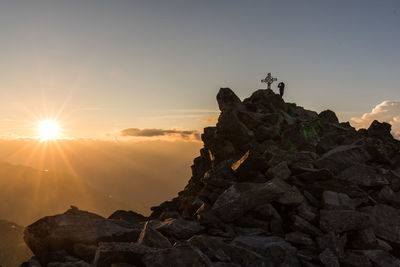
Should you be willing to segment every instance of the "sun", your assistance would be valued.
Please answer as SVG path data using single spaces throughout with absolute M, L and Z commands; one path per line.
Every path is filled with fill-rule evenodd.
M 38 132 L 40 141 L 54 140 L 58 138 L 60 133 L 60 128 L 58 122 L 54 120 L 43 120 L 38 123 Z

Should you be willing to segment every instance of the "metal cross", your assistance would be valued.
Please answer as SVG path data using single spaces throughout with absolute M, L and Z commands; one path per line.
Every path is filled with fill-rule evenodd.
M 271 75 L 271 73 L 268 73 L 265 79 L 261 80 L 262 83 L 267 83 L 267 89 L 271 89 L 271 84 L 275 81 L 277 81 L 277 78 L 273 78 Z

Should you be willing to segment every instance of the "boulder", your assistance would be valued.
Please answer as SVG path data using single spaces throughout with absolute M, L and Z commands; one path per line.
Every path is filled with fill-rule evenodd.
M 301 266 L 296 256 L 297 251 L 295 247 L 294 247 L 283 239 L 277 236 L 237 236 L 233 241 L 234 244 L 245 247 L 258 253 L 268 259 L 269 265 L 267 266 L 294 266 L 292 267 Z
M 176 219 L 170 218 L 160 222 L 153 222 L 155 229 L 161 233 L 168 237 L 173 237 L 179 239 L 187 239 L 194 235 L 199 233 L 203 231 L 205 228 L 197 222 L 196 221 L 192 221 L 181 219 Z
M 100 242 L 95 256 L 94 263 L 94 267 L 110 267 L 114 263 L 126 263 L 131 264 L 137 266 L 144 266 L 142 259 L 147 254 L 157 250 L 146 246 L 135 243 L 119 242 Z
M 325 122 L 331 123 L 335 123 L 338 124 L 339 122 L 339 121 L 336 115 L 333 111 L 329 110 L 325 110 L 318 114 L 318 117 Z
M 314 244 L 314 242 L 311 237 L 310 235 L 300 232 L 292 232 L 285 235 L 285 240 L 293 244 L 302 245 L 306 245 L 310 246 Z
M 400 266 L 400 260 L 393 256 L 389 253 L 385 251 L 381 250 L 363 250 L 359 251 L 359 253 L 364 255 L 377 267 L 396 267 Z
M 221 111 L 225 111 L 233 109 L 243 109 L 242 104 L 240 100 L 233 91 L 229 88 L 220 88 L 220 89 L 217 95 L 217 100 L 219 108 Z
M 323 193 L 323 197 L 324 209 L 348 209 L 353 210 L 362 203 L 362 200 L 358 199 L 351 199 L 347 194 L 334 192 L 330 191 L 324 191 Z
M 330 231 L 338 232 L 339 233 L 354 230 L 360 230 L 365 228 L 369 226 L 370 224 L 369 218 L 368 214 L 362 212 L 350 210 L 320 210 L 320 228 L 327 232 Z
M 211 208 L 219 218 L 224 221 L 227 222 L 233 221 L 254 208 L 278 199 L 285 192 L 280 187 L 273 183 L 269 182 L 265 183 L 238 183 L 233 185 L 220 195 Z
M 369 136 L 380 138 L 386 138 L 393 139 L 393 137 L 391 134 L 391 126 L 390 124 L 385 122 L 381 123 L 379 121 L 375 120 L 371 123 L 371 124 L 367 131 Z
M 292 218 L 293 222 L 292 227 L 293 230 L 303 232 L 309 234 L 313 236 L 320 236 L 323 234 L 321 230 L 307 221 L 301 217 L 296 215 L 293 215 Z
M 340 267 L 339 260 L 337 256 L 328 248 L 324 250 L 319 256 L 320 261 L 322 262 L 324 266 L 329 267 Z
M 384 204 L 377 204 L 379 205 L 366 207 L 361 210 L 368 214 L 370 218 L 372 227 L 374 230 L 375 235 L 379 237 L 394 243 L 400 244 L 400 210 Z
M 335 148 L 327 152 L 314 162 L 314 165 L 319 168 L 326 168 L 336 173 L 337 173 L 349 167 L 350 167 L 356 163 L 363 164 L 369 160 L 370 156 L 366 150 L 360 145 L 343 145 Z
M 340 180 L 346 181 L 359 186 L 371 187 L 388 185 L 389 181 L 383 175 L 378 173 L 375 169 L 366 165 L 357 164 L 347 168 L 343 171 L 339 173 L 340 174 L 336 177 Z
M 136 241 L 138 235 L 137 230 L 123 227 L 98 215 L 88 212 L 79 210 L 76 208 L 72 208 L 63 214 L 45 217 L 27 227 L 24 233 L 24 240 L 33 253 L 42 261 L 46 262 L 47 253 L 64 249 L 68 251 L 73 251 L 73 245 L 79 243 L 91 245 L 95 245 L 101 241 Z
M 344 255 L 340 260 L 340 261 L 344 266 L 353 267 L 372 267 L 372 264 L 367 256 L 351 251 L 347 250 Z
M 291 172 L 286 161 L 282 161 L 276 165 L 269 168 L 266 174 L 266 176 L 272 179 L 273 178 L 277 178 L 282 180 L 286 180 L 291 176 Z
M 187 242 L 177 244 L 172 248 L 162 249 L 149 253 L 144 256 L 143 261 L 144 265 L 150 267 L 164 267 L 187 266 L 208 267 L 212 267 L 212 263 L 208 257 L 197 248 L 193 246 Z
M 247 151 L 239 160 L 233 163 L 231 167 L 235 174 L 238 176 L 241 181 L 245 181 L 255 177 L 259 173 L 263 173 L 265 172 L 267 168 L 266 164 L 265 159 L 256 153 L 252 151 Z
M 147 221 L 138 239 L 137 243 L 143 245 L 150 247 L 159 248 L 168 248 L 172 247 L 170 241 L 159 232 L 151 227 Z

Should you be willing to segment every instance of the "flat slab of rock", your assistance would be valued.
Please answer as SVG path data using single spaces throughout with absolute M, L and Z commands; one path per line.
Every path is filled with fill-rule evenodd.
M 331 150 L 326 153 L 320 158 L 313 163 L 319 168 L 326 168 L 335 172 L 336 173 L 349 167 L 356 163 L 364 163 L 368 161 L 371 157 L 368 153 L 362 146 L 356 145 L 342 145 L 344 146 L 339 146 Z
M 168 248 L 172 247 L 172 246 L 169 240 L 159 232 L 151 227 L 147 221 L 138 239 L 137 243 L 143 245 L 156 248 Z
M 339 233 L 354 230 L 360 230 L 365 228 L 369 226 L 370 224 L 369 218 L 368 214 L 362 212 L 349 210 L 320 210 L 320 228 L 327 232 L 330 231 L 338 232 Z
M 137 266 L 143 266 L 142 258 L 147 254 L 157 250 L 146 246 L 135 243 L 119 242 L 101 242 L 98 247 L 94 261 L 94 267 L 110 267 L 114 263 L 124 263 L 131 264 Z
M 203 231 L 205 228 L 197 222 L 196 221 L 192 221 L 181 219 L 169 218 L 161 222 L 156 222 L 153 227 L 158 231 L 164 235 L 168 237 L 174 237 L 178 239 L 187 239 Z
M 374 230 L 376 236 L 395 243 L 400 244 L 400 210 L 384 204 L 380 204 L 375 206 L 363 208 L 362 211 L 367 213 L 369 215 L 372 225 L 371 225 Z
M 212 209 L 220 219 L 226 222 L 234 221 L 235 220 L 250 210 L 258 206 L 266 204 L 277 199 L 284 194 L 284 190 L 276 184 L 269 182 L 265 183 L 238 183 L 233 185 L 221 194 L 215 202 Z
M 181 244 L 176 244 L 173 248 L 163 249 L 146 254 L 143 260 L 144 266 L 153 267 L 166 267 L 185 266 L 208 267 L 212 267 L 212 263 L 209 258 L 196 247 L 192 246 L 188 243 L 183 243 Z
M 324 208 L 327 209 L 347 209 L 354 210 L 357 206 L 361 204 L 363 202 L 359 199 L 351 199 L 347 194 L 329 191 L 324 191 L 322 196 L 323 198 Z
M 396 267 L 400 266 L 400 260 L 393 256 L 389 253 L 385 251 L 381 250 L 362 250 L 358 252 L 369 258 L 370 261 L 373 262 L 374 266 L 379 267 Z
M 351 183 L 356 185 L 368 187 L 381 186 L 389 184 L 389 182 L 383 175 L 378 173 L 376 170 L 371 167 L 365 165 L 357 164 L 345 169 L 344 171 L 340 172 L 337 178 Z
M 277 236 L 239 236 L 234 239 L 233 243 L 237 245 L 243 246 L 260 254 L 268 259 L 270 266 L 291 266 L 295 267 L 300 265 L 296 255 L 297 249 L 289 243 L 283 239 Z
M 39 220 L 26 228 L 24 234 L 24 240 L 28 246 L 39 259 L 46 256 L 47 252 L 62 250 L 73 251 L 73 245 L 77 243 L 98 245 L 96 244 L 100 241 L 130 241 L 135 241 L 137 237 L 137 230 L 123 227 L 98 215 L 88 212 L 79 210 L 76 208 L 72 208 L 63 214 L 45 217 Z

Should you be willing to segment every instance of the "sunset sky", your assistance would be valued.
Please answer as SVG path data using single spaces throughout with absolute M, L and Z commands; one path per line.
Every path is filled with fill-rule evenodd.
M 144 128 L 173 131 L 179 136 L 193 130 L 199 131 L 214 121 L 206 120 L 218 116 L 215 96 L 220 87 L 230 86 L 241 98 L 249 96 L 254 90 L 265 86 L 259 82 L 269 71 L 287 84 L 285 100 L 319 112 L 328 108 L 336 111 L 341 120 L 353 119 L 353 124 L 362 127 L 377 116 L 395 124 L 394 131 L 400 130 L 399 78 L 400 68 L 400 2 L 396 0 L 324 1 L 317 0 L 249 1 L 192 1 L 76 0 L 60 1 L 48 0 L 0 1 L 0 138 L 36 137 L 38 120 L 57 119 L 67 138 L 96 138 L 119 137 L 122 130 L 129 128 Z

